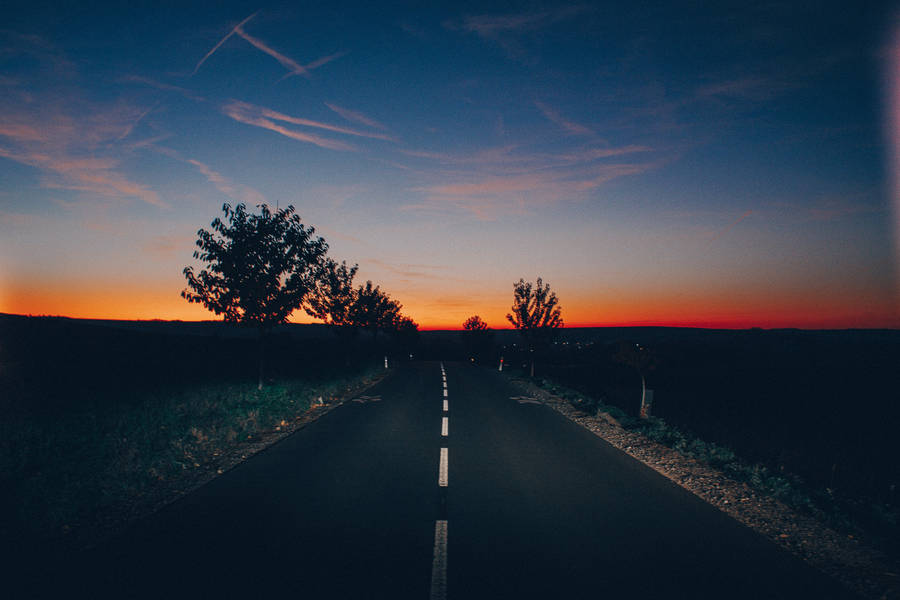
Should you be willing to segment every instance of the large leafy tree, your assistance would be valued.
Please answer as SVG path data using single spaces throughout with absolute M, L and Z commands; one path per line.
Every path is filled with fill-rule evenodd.
M 323 266 L 314 291 L 309 297 L 305 310 L 310 316 L 319 319 L 330 325 L 343 328 L 351 324 L 351 309 L 356 297 L 353 280 L 358 269 L 358 264 L 348 268 L 346 261 L 339 264 L 328 258 Z
M 254 327 L 258 330 L 260 342 L 259 367 L 259 388 L 263 385 L 264 337 L 274 326 L 285 322 L 293 311 L 301 307 L 315 289 L 323 271 L 328 247 L 323 238 L 314 236 L 315 228 L 304 226 L 292 205 L 272 212 L 266 204 L 258 205 L 259 213 L 248 212 L 244 203 L 233 207 L 227 203 L 223 205 L 224 220 L 217 217 L 211 224 L 211 231 L 200 228 L 193 257 L 207 264 L 198 274 L 191 265 L 183 270 L 188 286 L 181 294 L 188 302 L 201 304 L 218 315 L 223 315 L 225 321 Z
M 529 351 L 531 359 L 531 376 L 534 377 L 534 353 L 550 344 L 555 336 L 557 329 L 564 326 L 558 299 L 555 292 L 551 292 L 549 284 L 543 284 L 542 278 L 538 277 L 535 286 L 521 278 L 514 286 L 514 302 L 512 308 L 512 312 L 506 315 L 507 319 L 521 334 Z
M 378 332 L 384 330 L 393 330 L 401 317 L 400 311 L 403 305 L 396 301 L 369 280 L 365 285 L 361 285 L 354 291 L 354 298 L 349 310 L 349 321 L 353 326 L 367 329 L 372 332 L 373 339 L 377 339 Z

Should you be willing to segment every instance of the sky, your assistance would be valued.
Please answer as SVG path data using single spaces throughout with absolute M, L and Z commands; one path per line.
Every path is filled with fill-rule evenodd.
M 379 283 L 424 329 L 455 328 L 477 313 L 493 328 L 506 327 L 515 281 L 540 277 L 558 294 L 566 326 L 619 325 L 836 328 L 900 326 L 898 281 L 900 208 L 900 15 L 896 2 L 630 2 L 592 3 L 385 3 L 12 2 L 0 25 L 0 312 L 92 318 L 201 320 L 215 315 L 180 298 L 185 265 L 203 266 L 192 258 L 197 230 L 221 215 L 222 203 L 289 205 L 328 242 L 332 258 L 359 264 L 358 280 Z M 313 321 L 298 310 L 294 322 Z

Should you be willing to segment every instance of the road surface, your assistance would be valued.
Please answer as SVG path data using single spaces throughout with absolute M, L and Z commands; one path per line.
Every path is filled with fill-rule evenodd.
M 135 526 L 109 544 L 59 565 L 48 565 L 42 583 L 84 598 L 408 598 L 412 599 L 545 598 L 850 598 L 836 583 L 645 466 L 541 404 L 512 399 L 519 394 L 493 372 L 463 364 L 426 362 L 405 364 L 358 401 L 349 402 Z

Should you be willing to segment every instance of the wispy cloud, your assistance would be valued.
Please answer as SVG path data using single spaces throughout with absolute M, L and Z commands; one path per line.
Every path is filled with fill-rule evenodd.
M 384 134 L 371 132 L 366 132 L 334 125 L 318 121 L 286 115 L 270 109 L 262 107 L 255 107 L 249 104 L 240 103 L 251 109 L 258 108 L 261 112 L 262 116 L 273 119 L 303 126 L 317 128 L 337 133 L 361 137 L 391 141 L 395 141 L 394 138 Z
M 374 265 L 393 273 L 404 277 L 416 279 L 439 279 L 444 280 L 448 279 L 445 273 L 449 267 L 442 265 L 433 265 L 398 262 L 400 263 L 389 262 L 374 258 L 366 258 L 363 262 L 367 265 Z
M 506 175 L 520 173 L 531 173 L 569 167 L 585 166 L 604 159 L 632 154 L 653 152 L 653 148 L 647 146 L 633 144 L 619 147 L 593 146 L 582 147 L 559 153 L 531 152 L 524 151 L 516 144 L 485 148 L 474 152 L 459 154 L 413 150 L 400 150 L 407 156 L 438 162 L 447 165 L 467 168 L 499 175 Z
M 357 151 L 355 146 L 331 139 L 290 129 L 277 124 L 271 120 L 262 116 L 261 111 L 256 107 L 245 103 L 231 102 L 222 108 L 223 113 L 235 120 L 247 124 L 252 125 L 275 132 L 292 139 L 313 144 L 328 149 L 344 151 Z
M 511 58 L 522 58 L 525 53 L 519 41 L 524 34 L 546 28 L 558 22 L 572 18 L 588 10 L 587 6 L 570 6 L 550 10 L 493 15 L 487 14 L 468 16 L 458 20 L 451 20 L 444 23 L 446 28 L 475 34 L 487 41 L 498 44 Z
M 200 102 L 204 101 L 204 98 L 192 90 L 182 87 L 161 82 L 147 77 L 135 75 L 126 75 L 119 79 L 123 82 L 139 84 L 144 85 L 165 91 L 170 91 L 175 92 L 187 98 Z
M 587 136 L 594 135 L 593 131 L 587 127 L 566 119 L 560 115 L 558 111 L 540 101 L 534 101 L 537 107 L 547 119 L 556 124 L 571 134 Z
M 578 6 L 573 6 L 553 10 L 513 14 L 468 16 L 458 22 L 450 22 L 448 26 L 477 34 L 485 38 L 495 38 L 504 34 L 519 33 L 540 29 L 556 22 L 571 18 L 585 11 L 586 7 Z
M 276 121 L 314 128 L 341 134 L 359 137 L 393 141 L 391 137 L 380 133 L 366 132 L 303 118 L 287 115 L 270 109 L 239 101 L 231 101 L 224 105 L 222 109 L 223 113 L 238 121 L 271 130 L 290 138 L 314 144 L 324 148 L 336 150 L 353 151 L 358 149 L 354 146 L 338 140 L 296 130 L 279 125 Z
M 721 230 L 717 232 L 709 239 L 708 244 L 711 244 L 729 232 L 741 222 L 753 214 L 753 210 L 749 210 L 744 213 L 737 219 Z
M 0 137 L 5 137 L 20 141 L 39 141 L 45 138 L 45 134 L 34 126 L 22 123 L 0 123 Z
M 0 157 L 33 167 L 44 173 L 41 184 L 45 188 L 74 190 L 113 198 L 136 198 L 163 209 L 169 206 L 147 185 L 133 181 L 121 171 L 122 154 L 117 142 L 132 130 L 136 122 L 148 109 L 124 104 L 106 105 L 89 104 L 79 100 L 74 92 L 64 101 L 57 97 L 32 96 L 29 103 L 17 103 L 13 95 L 0 102 Z
M 792 220 L 802 222 L 832 222 L 885 211 L 889 209 L 877 199 L 877 194 L 870 192 L 859 192 L 844 196 L 835 195 L 817 198 L 807 203 L 798 204 L 797 200 L 787 201 L 777 201 L 769 202 L 768 205 L 779 212 L 784 219 L 785 215 Z
M 530 211 L 523 199 L 514 197 L 477 197 L 438 195 L 430 195 L 423 198 L 420 202 L 407 204 L 400 207 L 402 211 L 421 213 L 428 215 L 439 215 L 458 214 L 467 215 L 481 221 L 495 221 L 503 217 L 527 215 Z
M 327 107 L 348 121 L 355 122 L 370 127 L 385 130 L 388 128 L 379 122 L 359 112 L 344 108 L 331 103 L 325 102 Z
M 193 234 L 190 235 L 178 234 L 155 235 L 145 242 L 142 247 L 143 251 L 157 257 L 167 259 L 173 257 L 179 251 L 190 254 L 184 250 L 191 248 L 196 238 Z
M 231 180 L 202 162 L 192 159 L 187 159 L 186 162 L 194 166 L 202 174 L 221 192 L 232 199 L 252 205 L 260 204 L 265 202 L 265 197 L 258 191 L 248 186 L 236 183 Z
M 0 157 L 5 158 L 40 169 L 54 176 L 42 181 L 42 187 L 54 189 L 65 189 L 97 194 L 112 198 L 135 197 L 149 204 L 162 208 L 169 208 L 167 204 L 160 199 L 157 193 L 146 186 L 132 181 L 116 170 L 118 163 L 116 159 L 75 158 L 63 155 L 52 156 L 38 152 L 16 152 L 0 146 Z
M 632 162 L 610 162 L 605 159 L 652 151 L 645 146 L 631 145 L 618 148 L 583 148 L 560 154 L 514 152 L 515 146 L 492 148 L 461 156 L 441 153 L 409 151 L 403 153 L 428 161 L 437 161 L 452 168 L 433 172 L 424 171 L 422 175 L 429 180 L 444 180 L 413 188 L 411 191 L 421 194 L 423 200 L 405 205 L 403 210 L 433 212 L 467 213 L 481 220 L 494 220 L 502 216 L 527 214 L 536 208 L 549 206 L 558 202 L 583 200 L 594 190 L 606 183 L 618 178 L 642 173 L 658 167 L 661 159 L 636 160 Z

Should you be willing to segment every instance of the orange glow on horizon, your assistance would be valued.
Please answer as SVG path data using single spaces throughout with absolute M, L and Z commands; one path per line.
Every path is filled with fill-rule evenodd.
M 684 294 L 678 302 L 663 295 L 644 294 L 644 302 L 631 301 L 624 293 L 615 298 L 560 297 L 566 327 L 635 327 L 650 326 L 740 329 L 755 327 L 770 328 L 900 328 L 900 319 L 893 310 L 890 299 L 879 305 L 859 307 L 855 298 L 831 296 L 826 304 L 818 299 L 810 300 L 798 294 L 772 298 L 763 291 L 751 296 Z M 120 285 L 111 289 L 96 282 L 58 282 L 30 281 L 0 289 L 0 312 L 9 314 L 119 320 L 163 320 L 208 321 L 222 319 L 200 306 L 189 304 L 179 296 L 180 289 L 172 291 L 146 285 Z M 477 313 L 493 330 L 512 329 L 506 317 L 512 299 L 476 309 L 457 305 L 444 307 L 417 297 L 418 302 L 404 302 L 403 313 L 412 317 L 422 330 L 460 330 L 465 319 Z M 294 323 L 317 323 L 301 310 L 295 312 L 290 321 Z

